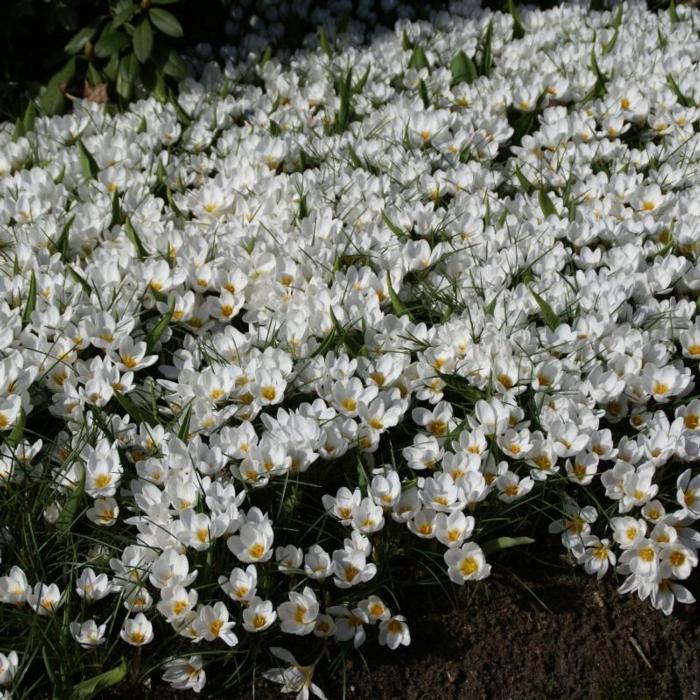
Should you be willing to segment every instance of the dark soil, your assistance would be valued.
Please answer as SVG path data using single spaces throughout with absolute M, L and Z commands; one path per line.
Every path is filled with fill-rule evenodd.
M 700 624 L 697 607 L 681 610 L 667 618 L 636 598 L 621 598 L 612 585 L 601 585 L 592 580 L 578 582 L 569 574 L 532 584 L 532 590 L 551 612 L 509 585 L 497 585 L 490 600 L 473 610 L 437 616 L 426 616 L 412 624 L 413 642 L 409 650 L 391 653 L 367 649 L 365 655 L 373 660 L 371 675 L 359 672 L 351 674 L 351 698 L 371 698 L 415 700 L 438 696 L 443 700 L 471 698 L 499 700 L 529 698 L 612 699 L 700 698 Z
M 376 629 L 368 634 L 369 641 L 361 648 L 365 663 L 358 654 L 353 655 L 344 675 L 329 676 L 319 668 L 316 680 L 331 700 L 344 697 L 348 700 L 526 700 L 530 699 L 605 700 L 692 700 L 700 697 L 700 611 L 697 605 L 677 607 L 669 618 L 633 596 L 620 597 L 611 576 L 600 583 L 558 561 L 535 562 L 523 553 L 508 555 L 508 569 L 495 572 L 471 606 L 458 612 L 420 613 L 420 601 L 413 611 L 406 610 L 412 634 L 412 646 L 392 652 L 376 644 Z M 272 700 L 280 697 L 278 687 L 260 679 L 244 690 L 224 696 L 229 700 Z M 166 688 L 156 688 L 153 696 L 159 700 L 185 700 L 195 696 L 173 692 Z M 421 609 L 434 609 L 432 601 Z

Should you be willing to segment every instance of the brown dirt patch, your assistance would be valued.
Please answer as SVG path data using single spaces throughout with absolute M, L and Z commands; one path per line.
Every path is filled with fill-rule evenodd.
M 646 700 L 673 699 L 692 700 L 700 697 L 700 611 L 697 606 L 678 606 L 669 618 L 634 597 L 620 597 L 613 578 L 598 582 L 550 557 L 550 562 L 536 562 L 523 552 L 508 555 L 508 570 L 498 570 L 483 587 L 477 601 L 468 608 L 454 612 L 449 610 L 428 614 L 437 601 L 417 601 L 414 610 L 406 610 L 412 633 L 412 646 L 392 652 L 369 640 L 361 649 L 363 658 L 352 654 L 343 678 L 318 672 L 316 680 L 331 700 L 342 699 L 344 686 L 346 700 L 538 700 Z M 228 700 L 271 700 L 280 697 L 278 689 L 260 678 L 251 686 L 226 696 Z M 158 688 L 154 694 L 158 700 L 195 697 Z M 367 634 L 370 640 L 376 640 L 376 630 Z
M 365 657 L 372 660 L 372 673 L 351 672 L 349 699 L 418 700 L 439 696 L 442 700 L 473 699 L 496 700 L 535 698 L 604 699 L 699 698 L 700 685 L 700 627 L 696 605 L 667 618 L 639 600 L 619 597 L 613 586 L 561 576 L 531 587 L 550 612 L 508 585 L 497 585 L 490 600 L 474 609 L 413 620 L 413 643 L 410 649 L 393 653 L 366 648 Z

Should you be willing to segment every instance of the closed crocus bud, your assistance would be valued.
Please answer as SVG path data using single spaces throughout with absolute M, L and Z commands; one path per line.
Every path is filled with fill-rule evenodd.
M 13 566 L 8 575 L 0 577 L 0 602 L 12 604 L 16 605 L 20 605 L 28 600 L 31 589 L 26 576 L 22 569 L 17 566 Z
M 53 502 L 48 506 L 44 509 L 43 514 L 45 522 L 49 525 L 55 525 L 58 520 L 61 512 L 61 505 L 57 502 Z
M 7 654 L 0 653 L 0 686 L 9 686 L 12 682 L 18 670 L 18 655 L 15 651 L 11 651 Z

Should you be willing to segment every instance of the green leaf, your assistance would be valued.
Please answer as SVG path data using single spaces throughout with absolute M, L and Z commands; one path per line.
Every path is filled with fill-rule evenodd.
M 302 147 L 299 152 L 300 171 L 303 172 L 309 169 L 313 169 L 318 167 L 320 163 L 319 159 L 314 157 L 306 152 Z
M 187 126 L 192 123 L 192 117 L 187 113 L 179 102 L 175 94 L 171 92 L 169 95 L 169 99 L 175 110 L 177 115 L 178 121 L 182 123 Z
M 525 33 L 525 31 L 520 14 L 518 9 L 517 4 L 514 0 L 508 0 L 507 7 L 508 5 L 508 10 L 513 20 L 513 30 L 512 39 L 519 39 L 523 37 Z
M 148 253 L 129 219 L 127 218 L 124 225 L 126 236 L 132 243 L 136 247 L 139 257 L 143 259 L 148 256 Z
M 187 74 L 186 64 L 177 51 L 171 49 L 168 54 L 167 60 L 163 65 L 163 72 L 167 75 L 177 80 L 181 80 L 185 78 Z
M 530 111 L 522 112 L 512 107 L 507 110 L 509 122 L 513 129 L 513 134 L 511 138 L 511 144 L 519 145 L 524 135 L 531 133 L 536 124 L 537 111 Z
M 54 183 L 56 184 L 60 184 L 63 182 L 65 175 L 65 164 L 60 167 L 61 168 L 60 172 L 54 177 Z
M 319 41 L 320 47 L 323 52 L 328 58 L 332 58 L 332 53 L 328 38 L 326 33 L 324 27 L 319 27 Z
M 401 228 L 389 219 L 385 212 L 382 212 L 382 219 L 389 229 L 397 236 L 401 238 L 405 238 L 406 234 Z
M 113 83 L 116 81 L 118 72 L 119 64 L 119 56 L 115 52 L 110 58 L 103 70 L 109 81 Z
M 90 285 L 85 278 L 78 273 L 70 264 L 67 264 L 66 267 L 69 273 L 77 283 L 79 283 L 86 295 L 90 296 L 92 289 Z
M 419 82 L 419 94 L 423 103 L 424 108 L 427 109 L 429 108 L 431 104 L 427 89 L 425 82 L 421 79 Z
M 181 422 L 179 427 L 178 436 L 182 441 L 187 442 L 189 434 L 190 425 L 191 421 L 192 405 L 188 405 Z
M 487 77 L 490 73 L 493 65 L 492 50 L 493 23 L 491 20 L 486 28 L 482 43 L 481 52 L 481 58 L 479 68 L 479 73 Z
M 367 473 L 360 457 L 358 453 L 357 460 L 357 482 L 361 492 L 365 495 L 368 491 L 368 486 L 369 482 Z
M 675 0 L 670 0 L 669 5 L 669 15 L 671 24 L 675 24 L 681 21 L 677 11 Z
M 68 258 L 68 253 L 69 233 L 75 217 L 73 214 L 65 223 L 58 238 L 55 243 L 56 250 L 65 262 Z
M 595 42 L 594 42 L 590 57 L 590 67 L 596 78 L 596 82 L 594 88 L 594 95 L 597 99 L 603 97 L 607 91 L 606 84 L 609 77 L 600 70 L 595 53 Z
M 337 337 L 335 328 L 335 326 L 312 353 L 311 352 L 310 358 L 325 355 L 328 350 L 335 341 Z
M 46 644 L 41 644 L 41 653 L 45 668 L 47 676 L 53 686 L 57 686 L 53 668 L 54 668 L 56 662 L 50 662 L 48 657 L 47 648 L 50 646 Z
M 430 68 L 430 66 L 426 54 L 421 46 L 416 46 L 413 51 L 409 60 L 408 67 L 410 69 L 420 70 L 424 68 Z
M 85 470 L 83 469 L 80 481 L 75 485 L 69 494 L 66 502 L 59 514 L 56 524 L 57 531 L 64 536 L 68 535 L 76 518 L 85 490 Z
M 519 166 L 516 165 L 515 168 L 514 173 L 518 181 L 524 192 L 528 194 L 533 191 L 534 187 L 533 185 L 526 177 L 522 172 Z
M 92 62 L 88 64 L 87 73 L 86 77 L 88 82 L 93 86 L 98 85 L 104 81 L 103 77 L 99 70 L 95 66 Z
M 30 323 L 31 316 L 36 306 L 37 293 L 36 280 L 34 271 L 32 269 L 29 285 L 26 303 L 22 316 L 22 326 L 24 327 Z
M 111 24 L 112 29 L 117 29 L 132 18 L 138 9 L 138 5 L 134 3 L 130 2 L 125 4 L 125 6 L 114 15 Z
M 528 287 L 532 295 L 539 307 L 546 324 L 551 330 L 555 330 L 559 325 L 559 321 L 558 317 L 554 312 L 550 305 L 537 293 L 533 289 Z
M 394 313 L 399 317 L 404 315 L 408 316 L 410 320 L 412 320 L 412 316 L 409 310 L 401 302 L 392 284 L 390 274 L 387 270 L 386 278 L 388 291 Z
M 145 63 L 150 56 L 153 48 L 153 35 L 150 24 L 145 18 L 135 29 L 132 39 L 134 54 L 140 63 Z
M 660 29 L 657 29 L 657 41 L 659 48 L 663 49 L 667 47 L 668 43 L 666 36 L 662 33 Z
M 49 82 L 40 100 L 40 104 L 43 112 L 47 115 L 54 115 L 63 111 L 65 104 L 65 99 L 63 93 L 57 85 Z
M 366 84 L 370 74 L 371 65 L 367 65 L 367 67 L 364 73 L 360 79 L 356 82 L 352 89 L 355 94 L 360 94 L 364 88 Z
M 115 31 L 111 25 L 107 25 L 103 30 L 95 45 L 95 55 L 100 58 L 107 58 L 117 53 L 125 46 L 129 43 L 129 36 L 123 31 Z
M 344 327 L 336 317 L 331 306 L 330 311 L 331 317 L 337 337 L 343 342 L 350 357 L 356 357 L 362 353 L 363 345 L 357 338 L 355 333 L 349 328 Z
M 95 179 L 100 170 L 94 158 L 83 144 L 82 140 L 78 139 L 77 144 L 80 162 L 82 170 L 83 176 L 86 180 Z
M 81 682 L 73 686 L 69 699 L 72 700 L 88 700 L 93 697 L 99 692 L 116 685 L 125 679 L 127 674 L 127 663 L 125 658 L 122 658 L 120 662 L 116 667 Z
M 299 201 L 298 211 L 297 216 L 300 221 L 308 217 L 309 213 L 307 202 L 305 194 L 301 194 Z
M 112 198 L 110 228 L 114 226 L 119 223 L 122 217 L 119 195 L 117 191 L 114 191 Z
M 694 101 L 690 98 L 683 94 L 679 86 L 673 76 L 669 73 L 666 77 L 666 81 L 668 85 L 677 97 L 680 103 L 685 107 L 694 107 Z
M 65 99 L 62 89 L 64 85 L 72 79 L 76 71 L 76 58 L 72 57 L 63 67 L 52 76 L 47 84 L 46 88 L 40 99 L 40 105 L 43 112 L 48 115 L 56 114 L 60 112 L 64 109 Z
M 413 48 L 413 45 L 408 36 L 405 30 L 404 29 L 402 36 L 402 47 L 404 51 L 407 51 Z
M 29 102 L 26 108 L 22 118 L 22 124 L 25 134 L 33 130 L 35 121 L 36 114 L 36 110 L 33 102 Z
M 5 438 L 3 446 L 12 449 L 16 448 L 23 437 L 26 423 L 26 415 L 24 409 L 21 408 L 15 423 L 9 435 Z
M 152 95 L 161 102 L 167 101 L 168 97 L 168 90 L 165 81 L 165 75 L 161 67 L 156 70 L 156 77 L 155 84 L 152 90 Z
M 156 7 L 152 7 L 149 12 L 149 17 L 154 26 L 163 33 L 174 38 L 181 38 L 184 34 L 183 29 L 178 19 L 171 12 Z
M 68 42 L 64 47 L 64 50 L 67 54 L 72 55 L 76 54 L 82 50 L 85 45 L 92 39 L 96 31 L 96 27 L 93 25 L 89 25 L 79 30 Z
M 147 335 L 146 341 L 147 347 L 147 352 L 151 352 L 153 348 L 156 344 L 169 324 L 173 316 L 175 304 L 174 297 L 171 301 L 168 309 L 158 322 L 153 326 Z
M 181 219 L 185 219 L 187 218 L 177 205 L 173 197 L 172 190 L 168 187 L 166 187 L 166 199 L 170 208 L 177 217 Z M 137 236 L 135 237 L 142 249 L 143 248 Z M 145 248 L 144 250 L 144 256 L 146 255 Z
M 20 138 L 25 135 L 25 131 L 23 127 L 22 121 L 18 116 L 15 122 L 15 127 L 13 131 L 12 137 L 12 141 L 15 142 Z
M 484 313 L 487 315 L 493 316 L 495 310 L 498 297 L 498 293 L 484 308 Z
M 623 17 L 624 8 L 622 2 L 618 6 L 615 16 L 610 26 L 613 28 L 617 29 L 621 26 Z
M 459 394 L 462 403 L 466 401 L 473 405 L 478 401 L 485 398 L 485 393 L 472 385 L 467 378 L 457 374 L 444 373 L 436 370 L 438 377 L 445 382 L 446 386 L 453 391 Z
M 29 132 L 33 130 L 36 114 L 36 110 L 33 102 L 29 101 L 22 116 L 17 118 L 12 137 L 13 142 L 24 136 Z
M 134 88 L 134 79 L 138 63 L 133 53 L 131 53 L 119 61 L 119 67 L 117 70 L 117 80 L 116 84 L 117 94 L 127 100 L 131 99 L 131 94 Z
M 347 72 L 345 78 L 340 87 L 340 105 L 335 119 L 334 128 L 335 133 L 340 134 L 345 131 L 350 120 L 352 96 L 352 78 L 353 70 L 351 66 Z
M 138 423 L 141 422 L 148 422 L 143 411 L 129 396 L 117 391 L 115 391 L 113 395 L 115 399 L 131 418 Z
M 451 61 L 450 67 L 453 79 L 452 82 L 455 85 L 463 82 L 469 84 L 473 83 L 478 76 L 477 70 L 473 60 L 460 50 Z
M 488 556 L 502 550 L 518 546 L 530 545 L 536 541 L 532 538 L 528 537 L 513 537 L 503 536 L 491 540 L 485 543 L 481 547 L 485 556 Z
M 617 42 L 619 34 L 619 29 L 617 26 L 614 31 L 613 35 L 609 41 L 603 46 L 603 53 L 607 55 L 613 50 Z
M 359 169 L 364 169 L 364 165 L 357 154 L 352 145 L 348 144 L 347 148 L 349 157 L 352 164 L 354 168 Z
M 540 207 L 545 218 L 553 215 L 557 216 L 557 211 L 553 203 L 547 194 L 544 189 L 540 189 L 538 193 L 538 198 Z
M 259 63 L 261 68 L 265 66 L 271 59 L 273 55 L 273 51 L 272 47 L 268 45 L 265 49 L 261 56 Z

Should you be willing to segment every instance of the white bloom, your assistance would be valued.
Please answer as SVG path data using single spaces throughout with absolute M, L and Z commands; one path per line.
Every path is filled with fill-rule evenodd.
M 104 643 L 106 640 L 105 636 L 107 625 L 105 624 L 98 625 L 94 620 L 91 619 L 84 622 L 71 622 L 69 628 L 72 636 L 81 647 L 86 648 L 96 647 Z
M 18 660 L 18 655 L 15 651 L 11 651 L 6 655 L 0 652 L 0 686 L 9 686 L 12 682 L 17 672 L 19 663 Z
M 281 604 L 277 611 L 283 632 L 298 635 L 304 635 L 309 634 L 313 631 L 319 611 L 319 604 L 313 590 L 307 586 L 301 593 L 290 590 L 289 601 Z
M 121 638 L 131 646 L 142 646 L 151 642 L 154 638 L 152 623 L 145 617 L 143 613 L 139 612 L 134 618 L 126 618 L 120 632 Z
M 271 601 L 265 601 L 257 597 L 253 597 L 248 603 L 247 607 L 243 610 L 243 626 L 246 631 L 251 632 L 259 632 L 264 630 L 271 626 L 276 619 L 277 614 L 274 610 L 273 605 Z
M 54 614 L 64 601 L 60 591 L 56 584 L 49 584 L 37 583 L 27 596 L 27 601 L 37 614 L 41 616 L 49 616 Z
M 444 559 L 448 569 L 448 574 L 451 580 L 458 584 L 462 585 L 466 581 L 480 580 L 489 576 L 491 571 L 491 566 L 487 563 L 480 547 L 475 543 L 467 543 L 462 545 L 459 549 L 448 549 L 444 554 Z
M 165 671 L 162 678 L 174 688 L 178 690 L 191 690 L 197 693 L 201 691 L 206 683 L 206 674 L 203 667 L 202 657 L 197 655 L 186 658 L 169 660 L 164 665 Z
M 229 612 L 224 603 L 218 602 L 212 606 L 208 605 L 202 606 L 199 610 L 198 615 L 193 624 L 194 628 L 202 638 L 208 641 L 212 641 L 220 639 L 230 647 L 238 645 L 238 639 L 236 635 L 232 630 L 235 625 L 235 621 L 229 621 Z
M 410 632 L 404 616 L 396 615 L 379 623 L 379 644 L 388 646 L 392 651 L 402 645 L 408 646 L 411 642 Z
M 9 603 L 17 605 L 27 601 L 28 597 L 31 592 L 25 573 L 17 566 L 13 566 L 10 570 L 10 574 L 0 578 L 0 601 L 4 603 Z
M 93 569 L 88 567 L 82 570 L 80 575 L 76 580 L 75 585 L 76 591 L 81 598 L 90 603 L 100 600 L 112 592 L 112 586 L 107 575 L 103 573 L 96 575 Z

